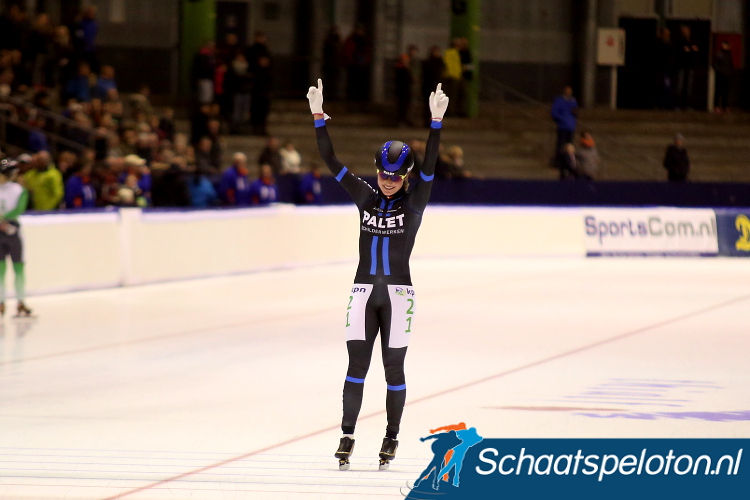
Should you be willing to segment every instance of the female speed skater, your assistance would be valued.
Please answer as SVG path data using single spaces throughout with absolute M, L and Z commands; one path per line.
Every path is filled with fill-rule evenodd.
M 16 161 L 11 159 L 2 159 L 0 163 L 0 316 L 5 314 L 5 289 L 4 282 L 7 264 L 6 259 L 10 255 L 15 275 L 15 288 L 17 300 L 17 317 L 31 316 L 31 310 L 27 308 L 24 302 L 25 298 L 25 278 L 23 256 L 23 248 L 18 217 L 25 212 L 28 202 L 28 192 L 20 185 L 13 181 L 18 165 Z
M 346 333 L 349 362 L 343 390 L 342 438 L 335 454 L 341 470 L 347 470 L 354 445 L 354 430 L 362 402 L 364 381 L 368 370 L 375 341 L 379 332 L 387 389 L 386 405 L 387 421 L 386 434 L 379 454 L 381 470 L 387 469 L 390 460 L 394 459 L 398 444 L 397 437 L 406 397 L 404 363 L 415 310 L 415 292 L 410 276 L 409 259 L 424 210 L 429 199 L 439 147 L 442 122 L 449 100 L 439 85 L 429 98 L 432 121 L 419 181 L 410 191 L 407 178 L 415 163 L 410 147 L 400 141 L 387 141 L 375 154 L 377 189 L 354 175 L 336 158 L 326 125 L 327 116 L 323 111 L 323 85 L 319 78 L 317 87 L 310 87 L 307 96 L 314 119 L 318 145 L 321 156 L 336 179 L 349 194 L 358 208 L 360 217 L 359 262 L 347 308 Z

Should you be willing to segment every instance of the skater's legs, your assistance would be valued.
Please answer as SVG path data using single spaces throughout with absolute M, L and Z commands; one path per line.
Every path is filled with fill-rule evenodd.
M 15 276 L 15 288 L 16 296 L 19 302 L 25 302 L 25 274 L 24 267 L 25 267 L 23 262 L 14 262 L 13 265 Z M 2 274 L 4 278 L 4 274 L 5 262 L 1 265 L 3 265 Z M 3 294 L 3 302 L 4 300 L 4 292 Z
M 368 301 L 365 311 L 365 340 L 347 340 L 347 348 L 349 356 L 349 363 L 343 393 L 343 407 L 342 430 L 344 434 L 353 434 L 361 407 L 363 395 L 364 382 L 370 363 L 375 340 L 379 327 L 379 322 L 377 314 Z
M 5 257 L 0 262 L 0 303 L 5 303 L 5 279 L 7 264 Z

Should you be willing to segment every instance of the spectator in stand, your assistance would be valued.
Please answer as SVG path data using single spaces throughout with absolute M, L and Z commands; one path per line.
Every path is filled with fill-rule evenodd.
M 41 13 L 36 16 L 33 28 L 29 36 L 26 50 L 24 53 L 31 77 L 30 83 L 35 86 L 44 86 L 48 84 L 47 80 L 48 66 L 51 62 L 51 57 L 54 39 L 54 27 L 50 21 L 49 17 L 46 13 Z
M 445 63 L 440 48 L 436 45 L 431 47 L 429 56 L 422 64 L 422 79 L 421 94 L 424 102 L 428 102 L 431 93 L 443 79 L 443 75 L 445 72 Z M 429 106 L 425 105 L 423 108 L 423 121 L 424 125 L 429 127 L 432 121 L 432 118 Z
M 700 51 L 699 47 L 693 42 L 692 37 L 691 28 L 685 24 L 680 27 L 681 36 L 676 47 L 677 85 L 676 89 L 677 97 L 677 105 L 684 109 L 688 109 L 692 107 L 694 79 Z
M 690 162 L 688 154 L 684 144 L 684 139 L 683 135 L 678 133 L 674 135 L 674 140 L 673 144 L 669 145 L 666 151 L 663 165 L 668 173 L 668 180 L 671 182 L 686 182 L 688 179 L 688 175 L 690 168 Z
M 340 87 L 342 67 L 342 50 L 343 44 L 338 26 L 331 26 L 323 43 L 322 66 L 323 79 L 326 83 L 326 99 L 330 101 L 340 100 Z
M 271 107 L 272 89 L 272 78 L 270 65 L 271 63 L 269 57 L 262 57 L 257 61 L 257 65 L 253 73 L 253 82 L 251 91 L 250 110 L 251 132 L 253 135 L 268 136 L 267 123 L 268 116 Z
M 250 115 L 252 80 L 252 75 L 249 71 L 249 65 L 244 53 L 238 52 L 231 62 L 227 76 L 226 91 L 232 96 L 233 110 L 230 122 L 230 132 L 236 132 L 239 125 L 247 123 L 250 119 Z
M 78 156 L 74 152 L 70 151 L 63 151 L 58 154 L 58 156 L 56 165 L 62 177 L 63 183 L 64 185 L 73 173 L 73 169 L 78 162 Z
M 127 176 L 132 175 L 136 176 L 138 186 L 141 196 L 147 201 L 151 200 L 152 180 L 151 171 L 147 165 L 147 161 L 135 154 L 124 156 L 124 169 L 118 180 L 122 183 L 125 183 Z
M 281 156 L 281 165 L 282 163 L 281 172 L 283 174 L 300 174 L 301 157 L 299 153 L 295 148 L 293 142 L 287 141 L 284 146 L 279 152 Z
M 215 41 L 208 40 L 198 52 L 194 58 L 193 62 L 191 79 L 193 86 L 197 93 L 197 102 L 200 104 L 210 104 L 214 99 L 214 83 L 216 63 L 215 48 Z
M 442 155 L 442 158 L 447 167 L 447 174 L 445 177 L 449 179 L 457 179 L 468 178 L 472 176 L 470 171 L 466 170 L 464 167 L 464 154 L 462 148 L 459 146 L 455 145 L 446 149 Z
M 33 154 L 43 150 L 49 151 L 49 147 L 46 134 L 44 133 L 46 122 L 43 117 L 40 116 L 33 120 L 28 123 L 34 128 L 28 132 L 28 148 Z
M 92 163 L 85 160 L 74 172 L 65 184 L 65 204 L 67 209 L 94 208 L 96 205 L 96 192 L 91 181 Z
M 260 154 L 257 160 L 257 164 L 269 164 L 275 174 L 281 173 L 283 160 L 280 151 L 280 144 L 279 139 L 271 135 L 267 140 L 266 145 Z
M 84 61 L 81 61 L 78 66 L 78 73 L 76 77 L 71 79 L 67 84 L 65 88 L 65 94 L 66 100 L 72 98 L 79 102 L 89 102 L 91 98 L 90 86 L 91 70 L 89 63 Z
M 200 140 L 200 139 L 208 134 L 208 122 L 211 117 L 211 106 L 208 104 L 201 104 L 196 110 L 191 119 L 191 129 L 190 144 L 195 146 Z
M 565 144 L 572 143 L 577 125 L 578 104 L 573 94 L 572 87 L 566 86 L 561 95 L 554 99 L 551 110 L 551 116 L 557 127 L 557 136 L 555 148 L 555 156 L 559 153 Z
M 730 84 L 735 72 L 735 68 L 733 56 L 730 44 L 727 40 L 722 41 L 720 50 L 714 56 L 713 63 L 713 67 L 715 71 L 715 90 L 714 109 L 716 113 L 728 112 L 729 108 Z
M 675 64 L 675 52 L 671 38 L 671 31 L 663 27 L 657 40 L 655 58 L 656 56 L 657 78 L 657 106 L 662 109 L 673 109 L 675 105 L 675 81 L 676 77 Z
M 174 109 L 170 107 L 164 108 L 164 110 L 158 124 L 158 134 L 161 139 L 166 140 L 173 144 L 175 138 L 175 133 L 176 129 L 174 119 Z
M 358 23 L 353 31 L 345 41 L 342 50 L 342 58 L 347 70 L 347 96 L 348 100 L 358 103 L 363 103 L 369 100 L 370 92 L 370 72 L 372 61 L 372 44 L 370 39 L 367 35 L 363 24 Z
M 217 45 L 216 54 L 217 60 L 221 61 L 228 65 L 229 65 L 238 53 L 242 53 L 243 49 L 239 42 L 238 36 L 234 33 L 227 33 L 223 41 Z
M 574 143 L 565 143 L 562 147 L 557 156 L 557 160 L 556 164 L 559 171 L 559 176 L 560 180 L 574 179 L 579 168 Z
M 461 42 L 459 38 L 454 38 L 451 42 L 451 46 L 444 51 L 443 58 L 445 70 L 443 84 L 447 95 L 455 96 L 456 103 L 450 107 L 453 111 L 448 111 L 452 115 L 458 115 L 463 108 L 464 91 L 462 87 L 463 81 L 462 76 L 463 76 L 460 51 L 461 46 Z
M 271 55 L 270 50 L 267 44 L 267 37 L 265 33 L 261 31 L 256 31 L 253 44 L 247 49 L 246 58 L 249 64 L 249 71 L 254 74 L 260 65 L 260 60 L 264 58 L 267 59 L 270 67 Z
M 592 135 L 587 131 L 583 131 L 580 138 L 579 147 L 577 154 L 577 163 L 576 180 L 586 180 L 590 181 L 595 179 L 599 171 L 601 160 Z
M 146 207 L 148 203 L 139 185 L 139 180 L 137 175 L 128 173 L 123 184 L 118 191 L 118 197 L 120 201 L 120 206 L 129 207 Z
M 30 191 L 33 209 L 43 211 L 57 210 L 63 200 L 64 188 L 62 180 L 62 174 L 57 169 L 52 161 L 51 155 L 46 151 L 41 151 L 32 156 L 32 169 L 27 172 L 23 178 L 23 182 L 26 188 Z
M 109 65 L 102 66 L 102 68 L 96 84 L 94 88 L 94 96 L 100 99 L 106 99 L 112 89 L 117 90 L 117 85 L 115 79 L 115 71 L 113 67 Z
M 395 90 L 397 106 L 397 125 L 410 127 L 414 126 L 409 117 L 409 113 L 412 97 L 413 76 L 411 70 L 410 59 L 409 55 L 404 53 L 400 55 L 395 67 Z
M 52 49 L 52 63 L 49 68 L 48 82 L 51 87 L 58 86 L 65 88 L 69 80 L 75 76 L 76 64 L 77 60 L 70 36 L 69 29 L 65 26 L 59 26 L 55 28 L 54 43 Z
M 19 58 L 24 47 L 22 42 L 25 40 L 26 28 L 25 23 L 26 19 L 26 15 L 22 6 L 15 2 L 8 2 L 6 10 L 0 17 L 0 50 L 6 50 L 17 53 Z
M 196 167 L 212 178 L 220 174 L 220 156 L 218 162 L 216 157 L 213 153 L 213 144 L 210 138 L 205 135 L 199 142 L 195 151 L 195 161 Z
M 82 9 L 76 23 L 73 38 L 73 44 L 83 60 L 87 61 L 94 70 L 98 72 L 98 60 L 96 56 L 96 40 L 98 33 L 98 23 L 96 20 L 96 6 L 90 5 Z
M 320 163 L 316 162 L 311 162 L 310 171 L 303 176 L 299 186 L 301 201 L 305 204 L 321 204 L 322 200 L 321 175 Z
M 218 200 L 217 194 L 213 185 L 204 173 L 200 170 L 196 169 L 193 174 L 189 186 L 191 201 L 191 205 L 196 208 L 207 208 L 216 205 Z
M 248 175 L 247 158 L 244 153 L 238 152 L 233 155 L 233 164 L 227 169 L 223 173 L 219 187 L 218 194 L 224 204 L 231 206 L 249 206 L 251 201 L 250 192 L 250 183 Z
M 185 207 L 190 206 L 191 202 L 188 186 L 185 177 L 185 167 L 184 160 L 175 158 L 174 162 L 165 169 L 154 171 L 154 175 L 152 191 L 152 201 L 154 207 Z
M 253 182 L 250 186 L 250 194 L 251 204 L 254 206 L 267 205 L 276 201 L 278 197 L 276 184 L 271 166 L 267 164 L 260 164 L 260 178 Z

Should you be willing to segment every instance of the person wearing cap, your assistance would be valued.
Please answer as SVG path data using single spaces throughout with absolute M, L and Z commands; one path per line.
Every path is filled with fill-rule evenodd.
M 119 182 L 124 185 L 128 175 L 134 175 L 138 178 L 137 186 L 140 191 L 140 195 L 146 202 L 150 202 L 151 198 L 152 180 L 151 172 L 146 164 L 146 160 L 135 154 L 129 154 L 124 157 L 125 170 L 121 173 Z
M 14 270 L 18 316 L 29 316 L 32 311 L 25 306 L 25 274 L 23 258 L 23 245 L 20 230 L 19 216 L 25 212 L 29 201 L 28 191 L 14 181 L 18 167 L 17 162 L 11 159 L 2 159 L 0 163 L 0 316 L 5 314 L 5 278 L 7 263 L 7 257 L 10 256 Z
M 353 436 L 363 397 L 363 389 L 376 337 L 380 336 L 387 388 L 386 405 L 387 422 L 386 433 L 379 456 L 382 469 L 395 457 L 400 423 L 406 399 L 404 363 L 414 316 L 415 292 L 411 279 L 409 261 L 414 242 L 432 189 L 436 161 L 438 156 L 442 123 L 449 101 L 439 83 L 429 99 L 432 121 L 424 159 L 419 172 L 420 180 L 410 191 L 407 178 L 414 165 L 414 156 L 409 146 L 401 141 L 388 141 L 375 152 L 377 189 L 355 175 L 336 158 L 326 124 L 327 115 L 323 111 L 323 84 L 319 78 L 317 87 L 310 87 L 307 96 L 313 116 L 320 155 L 336 179 L 351 197 L 359 210 L 359 262 L 347 308 L 346 333 L 349 362 L 343 390 L 342 437 L 335 455 L 342 470 L 347 469 L 354 444 Z
M 32 156 L 32 162 L 33 168 L 24 174 L 23 178 L 24 184 L 30 192 L 32 209 L 40 211 L 48 211 L 57 210 L 63 200 L 64 192 L 64 186 L 61 172 L 57 169 L 52 161 L 50 153 L 46 151 L 41 151 Z
M 688 174 L 690 169 L 690 162 L 688 154 L 684 144 L 684 136 L 679 133 L 674 135 L 674 140 L 673 144 L 669 145 L 666 151 L 663 165 L 668 173 L 668 180 L 671 182 L 686 182 L 688 178 Z

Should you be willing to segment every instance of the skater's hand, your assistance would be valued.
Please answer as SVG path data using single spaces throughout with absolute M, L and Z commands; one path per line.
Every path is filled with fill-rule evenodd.
M 442 120 L 443 118 L 449 103 L 449 99 L 442 90 L 442 84 L 439 83 L 435 91 L 430 94 L 429 103 L 432 118 L 435 120 Z
M 323 88 L 322 79 L 318 79 L 317 88 L 312 86 L 309 89 L 307 96 L 312 114 L 323 114 Z

